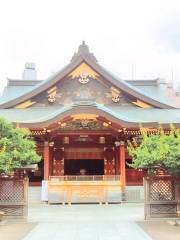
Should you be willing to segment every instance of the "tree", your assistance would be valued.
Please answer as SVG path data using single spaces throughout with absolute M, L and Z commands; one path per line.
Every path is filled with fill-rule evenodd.
M 142 139 L 141 143 L 139 145 L 135 139 L 128 142 L 128 151 L 133 160 L 131 167 L 135 168 L 148 169 L 152 173 L 159 168 L 167 171 L 173 175 L 180 175 L 180 131 L 171 126 L 170 132 L 169 134 L 165 133 L 163 129 L 160 126 L 156 134 L 153 135 L 149 135 L 147 130 L 143 128 L 140 128 Z
M 20 168 L 26 165 L 39 162 L 41 158 L 36 152 L 36 146 L 35 141 L 32 140 L 29 131 L 25 129 L 21 128 L 14 128 L 12 124 L 3 119 L 0 119 L 0 173 L 4 173 L 8 174 L 13 172 L 15 169 Z

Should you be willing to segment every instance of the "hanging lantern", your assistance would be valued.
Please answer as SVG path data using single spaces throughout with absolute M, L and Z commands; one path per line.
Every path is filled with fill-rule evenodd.
M 101 144 L 105 144 L 105 137 L 99 137 L 99 143 Z
M 63 139 L 63 143 L 65 144 L 69 144 L 69 137 L 65 136 Z

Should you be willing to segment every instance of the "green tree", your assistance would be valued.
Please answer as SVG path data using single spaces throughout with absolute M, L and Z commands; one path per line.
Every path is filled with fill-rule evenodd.
M 149 135 L 147 130 L 143 128 L 140 129 L 142 140 L 139 145 L 135 139 L 128 142 L 128 151 L 133 160 L 131 167 L 136 168 L 148 169 L 152 173 L 159 168 L 166 170 L 173 175 L 180 175 L 180 131 L 171 126 L 170 134 L 166 134 L 161 127 L 158 129 L 157 133 L 153 135 Z
M 0 173 L 4 173 L 8 174 L 11 173 L 16 169 L 24 166 L 30 164 L 39 162 L 41 158 L 36 152 L 36 146 L 35 141 L 32 140 L 29 131 L 25 129 L 21 128 L 14 128 L 12 124 L 8 123 L 5 119 L 0 119 Z

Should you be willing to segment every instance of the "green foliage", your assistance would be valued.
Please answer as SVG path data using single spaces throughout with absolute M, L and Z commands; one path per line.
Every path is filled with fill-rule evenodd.
M 12 124 L 8 123 L 4 119 L 0 119 L 0 173 L 7 173 L 5 174 L 11 173 L 17 168 L 22 167 L 26 165 L 39 162 L 41 158 L 40 157 L 36 152 L 36 145 L 34 141 L 30 138 L 30 133 L 28 130 L 21 128 L 13 128 Z
M 148 135 L 148 132 L 143 128 L 140 129 L 142 137 L 142 141 L 138 146 L 138 143 L 134 140 L 130 142 L 128 142 L 128 151 L 133 160 L 131 167 L 136 168 L 148 169 L 151 170 L 161 168 L 167 170 L 170 174 L 175 175 L 180 175 L 180 131 L 175 129 L 172 125 L 171 128 L 170 134 L 166 135 L 161 127 L 158 130 L 156 135 Z

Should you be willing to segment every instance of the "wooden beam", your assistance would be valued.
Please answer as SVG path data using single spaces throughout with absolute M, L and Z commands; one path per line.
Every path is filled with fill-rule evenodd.
M 137 102 L 131 102 L 134 104 L 142 108 L 152 108 L 152 105 L 151 105 L 139 100 L 135 101 Z
M 24 109 L 29 107 L 36 103 L 37 102 L 29 100 L 27 101 L 22 103 L 15 106 L 15 108 L 20 109 Z
M 83 131 L 79 130 L 81 131 L 65 131 L 57 132 L 57 135 L 61 135 L 65 136 L 70 135 L 70 136 L 85 135 L 101 135 L 99 136 L 103 135 L 101 136 L 108 135 L 112 135 L 113 133 L 113 131 L 108 131 L 110 130 L 104 131 L 98 131 L 98 130 L 96 131 L 92 130 L 88 131 L 87 129 L 87 131 L 81 130 Z

